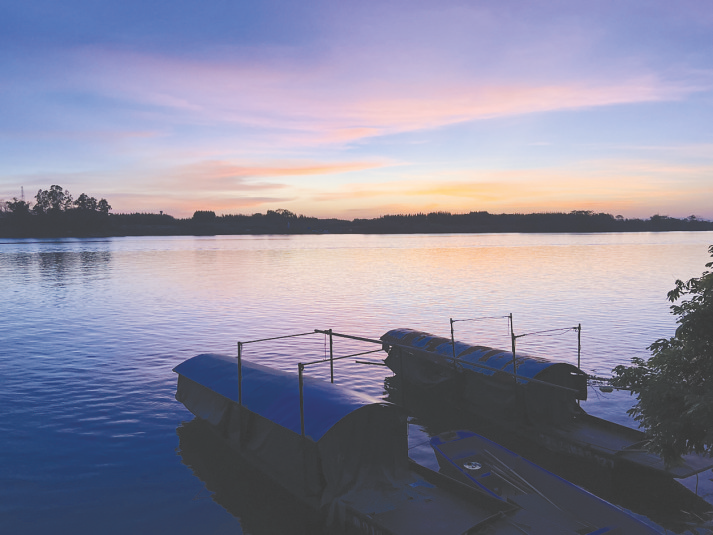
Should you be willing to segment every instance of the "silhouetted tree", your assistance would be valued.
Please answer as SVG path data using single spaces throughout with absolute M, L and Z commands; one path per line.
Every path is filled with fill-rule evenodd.
M 87 211 L 95 211 L 98 209 L 98 205 L 97 201 L 94 197 L 90 197 L 84 193 L 83 193 L 74 201 L 74 205 L 77 209 Z
M 194 212 L 192 219 L 197 222 L 207 222 L 212 221 L 216 219 L 216 215 L 214 211 L 199 210 Z
M 294 213 L 286 209 L 280 209 L 273 210 L 267 210 L 266 216 L 271 217 L 294 218 L 298 217 Z
M 106 199 L 102 198 L 97 204 L 97 210 L 101 213 L 107 216 L 109 212 L 112 208 L 109 204 Z
M 72 197 L 69 191 L 65 190 L 60 186 L 56 185 L 52 185 L 49 190 L 39 190 L 36 196 L 36 203 L 32 210 L 36 213 L 41 214 L 56 213 L 70 209 L 72 206 Z
M 15 216 L 20 216 L 29 215 L 31 210 L 31 205 L 27 202 L 23 200 L 18 200 L 17 198 L 13 198 L 13 200 L 6 202 L 7 209 Z
M 640 358 L 632 359 L 633 367 L 617 366 L 613 371 L 616 376 L 614 382 L 615 386 L 629 388 L 638 398 L 637 403 L 629 412 L 647 431 L 652 440 L 652 449 L 669 461 L 682 454 L 693 452 L 710 454 L 713 448 L 713 273 L 705 270 L 701 276 L 684 282 L 677 279 L 675 288 L 668 293 L 668 299 L 674 304 L 686 295 L 690 298 L 671 306 L 672 313 L 678 316 L 678 326 L 673 337 L 666 339 L 659 339 L 650 346 L 652 356 L 646 361 Z M 705 267 L 713 268 L 713 262 L 708 262 Z M 713 244 L 708 250 L 713 257 Z

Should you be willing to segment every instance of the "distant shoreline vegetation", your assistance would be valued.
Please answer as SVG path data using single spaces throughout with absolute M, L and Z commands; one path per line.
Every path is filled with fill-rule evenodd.
M 34 204 L 23 199 L 0 202 L 0 238 L 163 236 L 169 235 L 316 234 L 330 233 L 337 234 L 486 233 L 565 233 L 620 232 L 705 231 L 713 230 L 713 222 L 693 216 L 680 219 L 657 214 L 648 219 L 628 219 L 621 216 L 589 211 L 555 212 L 523 214 L 492 214 L 482 211 L 459 214 L 440 212 L 382 216 L 377 218 L 347 220 L 331 218 L 324 219 L 295 214 L 288 210 L 281 209 L 247 215 L 217 215 L 212 211 L 198 210 L 189 218 L 175 218 L 169 215 L 148 213 L 112 214 L 110 204 L 104 199 L 97 200 L 83 193 L 75 201 L 68 191 L 54 184 L 49 190 L 38 190 Z

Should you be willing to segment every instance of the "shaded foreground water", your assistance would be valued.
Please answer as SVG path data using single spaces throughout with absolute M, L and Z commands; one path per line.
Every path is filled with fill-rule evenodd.
M 235 354 L 235 341 L 324 328 L 376 338 L 392 327 L 407 326 L 448 336 L 449 319 L 514 314 L 516 334 L 582 324 L 582 368 L 600 376 L 634 356 L 647 357 L 646 346 L 676 328 L 665 297 L 676 279 L 700 275 L 713 233 L 667 233 L 663 234 L 318 236 L 130 238 L 49 241 L 7 240 L 0 242 L 0 290 L 3 296 L 0 326 L 0 402 L 5 414 L 0 423 L 0 528 L 7 533 L 282 533 L 313 532 L 315 522 L 286 497 L 221 448 L 175 399 L 174 365 L 198 353 L 212 351 Z M 614 486 L 574 464 L 558 469 L 595 491 L 615 493 L 607 497 L 681 532 L 681 518 L 660 509 L 649 482 L 626 476 Z M 244 358 L 295 371 L 297 362 L 324 357 L 325 337 L 313 336 L 298 341 L 247 347 Z M 387 395 L 389 370 L 344 360 L 337 366 L 336 381 L 377 396 Z M 455 324 L 457 339 L 508 349 L 507 321 L 499 319 Z M 576 363 L 576 335 L 571 332 L 559 336 L 522 338 L 518 350 Z M 625 413 L 632 400 L 626 393 L 603 394 L 590 389 L 590 400 L 583 405 L 588 412 L 630 425 Z M 451 425 L 478 426 L 482 423 L 438 419 L 420 422 L 422 429 Z M 681 491 L 676 485 L 664 493 L 672 504 Z M 362 348 L 338 342 L 336 354 Z M 544 464 L 557 462 L 544 453 L 532 452 Z M 712 474 L 701 474 L 701 493 L 711 492 L 703 484 Z M 328 368 L 308 372 L 326 376 Z

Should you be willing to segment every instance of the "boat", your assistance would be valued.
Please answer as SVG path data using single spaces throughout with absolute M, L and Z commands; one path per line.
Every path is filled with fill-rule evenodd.
M 308 376 L 300 383 L 296 375 L 242 360 L 240 372 L 235 357 L 213 354 L 201 354 L 178 365 L 174 370 L 178 375 L 176 398 L 196 416 L 205 421 L 244 459 L 308 508 L 322 515 L 329 532 L 389 534 L 412 533 L 476 533 L 483 527 L 503 520 L 503 516 L 517 508 L 431 471 L 421 470 L 407 458 L 406 416 L 401 408 Z
M 201 420 L 234 451 L 266 478 L 283 489 L 322 518 L 326 532 L 382 534 L 464 534 L 495 533 L 504 535 L 528 533 L 594 534 L 602 533 L 568 513 L 541 509 L 541 503 L 526 507 L 418 463 L 409 458 L 407 417 L 403 408 L 312 377 L 303 377 L 301 364 L 298 375 L 225 355 L 200 354 L 173 368 L 178 375 L 176 399 Z
M 601 499 L 486 438 L 469 431 L 452 431 L 431 438 L 430 445 L 434 450 L 441 472 L 451 477 L 481 490 L 499 499 L 515 504 L 521 508 L 543 514 L 548 518 L 557 518 L 561 524 L 569 517 L 574 526 L 578 526 L 582 533 L 624 533 L 632 535 L 658 533 L 655 529 L 623 510 Z
M 587 375 L 574 365 L 482 346 L 472 345 L 413 329 L 401 328 L 388 331 L 380 339 L 387 354 L 385 364 L 404 382 L 432 395 L 434 399 L 490 421 L 513 433 L 553 451 L 582 458 L 603 468 L 615 470 L 624 466 L 647 470 L 678 478 L 685 478 L 713 468 L 713 458 L 692 454 L 685 455 L 666 465 L 660 456 L 647 450 L 648 441 L 644 432 L 587 414 L 578 403 L 587 399 Z

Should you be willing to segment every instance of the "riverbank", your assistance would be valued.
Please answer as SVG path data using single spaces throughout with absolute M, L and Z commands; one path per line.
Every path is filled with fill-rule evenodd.
M 347 220 L 332 218 L 323 219 L 294 214 L 282 209 L 264 214 L 216 216 L 213 212 L 196 212 L 192 218 L 175 218 L 166 214 L 90 214 L 95 217 L 81 217 L 73 211 L 39 215 L 25 214 L 19 218 L 16 214 L 0 214 L 0 237 L 7 238 L 158 236 L 298 234 L 418 234 L 487 233 L 569 233 L 624 232 L 707 231 L 713 230 L 713 222 L 692 217 L 680 219 L 655 214 L 650 219 L 629 219 L 609 214 L 578 211 L 567 213 L 493 214 L 486 212 L 472 212 L 465 214 L 437 213 L 405 215 L 388 215 L 377 218 Z

